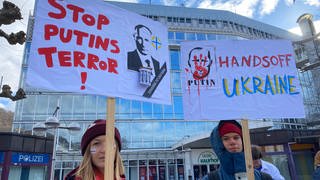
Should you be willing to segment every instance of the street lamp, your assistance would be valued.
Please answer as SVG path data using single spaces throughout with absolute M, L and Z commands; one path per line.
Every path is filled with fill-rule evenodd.
M 70 131 L 71 132 L 80 131 L 80 129 L 81 129 L 79 124 L 74 122 L 69 124 L 68 126 L 61 126 L 58 118 L 57 117 L 57 113 L 60 108 L 61 107 L 57 106 L 52 116 L 48 117 L 44 123 L 42 122 L 37 123 L 33 126 L 33 130 L 37 132 L 45 132 L 50 129 L 53 129 L 53 137 L 54 139 L 53 146 L 52 161 L 50 175 L 50 180 L 53 180 L 54 178 L 54 172 L 55 164 L 56 152 L 57 136 L 56 136 L 58 128 L 59 129 L 66 129 Z

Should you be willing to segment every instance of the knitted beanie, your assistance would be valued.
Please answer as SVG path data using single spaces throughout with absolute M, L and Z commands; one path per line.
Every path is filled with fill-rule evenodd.
M 81 144 L 81 153 L 83 156 L 85 152 L 88 145 L 95 137 L 106 134 L 106 120 L 98 119 L 100 120 L 95 120 L 88 128 L 82 137 Z M 119 132 L 116 126 L 114 131 L 115 133 L 115 139 L 117 142 L 119 146 L 119 150 L 121 150 L 121 137 Z
M 234 132 L 232 133 L 236 133 L 239 134 L 242 138 L 242 132 L 241 127 L 240 127 L 231 121 L 227 122 L 229 121 L 224 122 L 224 123 L 220 125 L 219 129 L 219 133 L 220 137 L 221 137 L 226 134 L 229 133 Z

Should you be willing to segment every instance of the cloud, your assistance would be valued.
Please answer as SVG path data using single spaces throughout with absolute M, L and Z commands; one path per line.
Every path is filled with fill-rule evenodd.
M 194 7 L 195 3 L 199 2 L 197 1 L 199 0 L 186 0 L 184 3 L 185 7 Z
M 302 33 L 299 27 L 295 27 L 287 30 L 293 33 L 298 35 L 302 35 Z
M 259 1 L 257 0 L 232 0 L 224 2 L 218 1 L 213 3 L 211 0 L 203 0 L 198 6 L 198 8 L 215 9 L 220 10 L 224 10 L 231 11 L 244 16 L 249 17 L 253 17 L 254 10 L 255 10 L 257 5 Z
M 176 0 L 161 0 L 164 5 L 169 6 L 177 6 L 178 5 Z
M 306 0 L 304 3 L 304 4 L 312 6 L 320 7 L 320 0 Z
M 0 108 L 5 109 L 7 108 L 5 108 L 6 106 L 5 105 L 0 102 Z
M 14 102 L 9 99 L 5 98 L 1 98 L 0 101 L 0 108 L 2 108 L 8 111 L 14 112 L 15 108 L 15 102 Z
M 279 1 L 280 0 L 264 0 L 261 2 L 259 14 L 262 16 L 272 13 L 275 9 Z
M 259 1 L 257 0 L 242 0 L 244 1 L 239 1 L 241 2 L 240 4 L 236 6 L 236 13 L 241 15 L 249 17 L 253 17 L 254 10 L 255 10 L 257 5 Z
M 294 4 L 294 0 L 284 0 L 286 5 L 289 6 L 290 6 Z

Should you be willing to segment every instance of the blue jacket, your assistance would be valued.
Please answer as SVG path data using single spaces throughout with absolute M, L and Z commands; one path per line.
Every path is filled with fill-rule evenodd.
M 219 135 L 218 128 L 221 123 L 221 121 L 218 126 L 214 128 L 210 136 L 210 139 L 212 147 L 214 151 L 219 159 L 220 163 L 220 168 L 216 171 L 219 171 L 220 180 L 235 180 L 235 178 L 234 174 L 237 173 L 242 172 L 246 172 L 246 168 L 245 161 L 244 152 L 236 153 L 231 153 L 226 150 Z M 259 171 L 255 170 L 254 171 L 255 180 L 261 180 L 261 175 Z M 231 121 L 234 123 L 240 126 L 241 127 L 239 123 L 236 121 Z M 202 179 L 204 180 L 208 179 L 208 177 L 207 176 Z
M 320 178 L 320 167 L 317 167 L 313 173 L 312 176 L 312 180 L 319 180 Z

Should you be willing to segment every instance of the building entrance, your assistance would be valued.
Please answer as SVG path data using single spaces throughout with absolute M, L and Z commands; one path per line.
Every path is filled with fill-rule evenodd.
M 193 165 L 194 180 L 200 180 L 206 175 L 210 172 L 214 171 L 218 169 L 219 165 L 215 164 L 207 164 L 203 165 Z
M 184 160 L 182 159 L 149 159 L 145 160 L 126 160 L 125 159 L 124 164 L 126 171 L 126 176 L 128 180 L 137 180 L 135 179 L 142 180 L 183 180 L 185 179 Z

